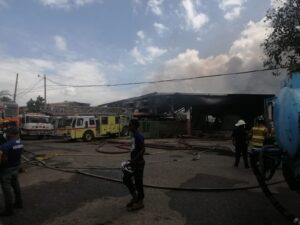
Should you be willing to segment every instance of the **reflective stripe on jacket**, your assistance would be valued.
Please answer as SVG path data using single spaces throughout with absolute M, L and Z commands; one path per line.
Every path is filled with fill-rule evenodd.
M 254 147 L 262 147 L 264 144 L 266 129 L 268 128 L 264 127 L 253 127 L 252 129 L 253 135 L 252 133 L 252 138 L 251 142 Z

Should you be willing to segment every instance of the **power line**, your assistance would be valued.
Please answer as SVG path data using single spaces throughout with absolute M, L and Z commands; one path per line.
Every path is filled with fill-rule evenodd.
M 240 75 L 244 75 L 253 73 L 270 71 L 275 70 L 279 70 L 277 69 L 255 69 L 257 70 L 252 70 L 239 72 L 227 73 L 216 74 L 201 76 L 183 78 L 179 78 L 167 79 L 152 81 L 130 82 L 126 83 L 106 84 L 99 84 L 81 85 L 77 85 L 65 84 L 54 81 L 48 78 L 46 79 L 50 82 L 55 84 L 59 86 L 68 87 L 80 88 L 85 87 L 104 87 L 123 86 L 133 85 L 148 84 L 152 84 L 168 82 L 175 82 L 191 80 L 206 78 L 218 77 L 225 76 Z M 283 69 L 285 68 L 280 68 Z
M 24 91 L 16 95 L 19 97 L 25 96 L 29 94 L 30 93 L 42 92 L 44 90 L 44 86 L 42 85 L 43 86 L 39 85 L 41 86 L 31 88 L 29 91 Z M 47 89 L 47 91 L 63 90 L 62 89 L 62 87 L 60 87 L 57 85 L 50 85 L 46 86 L 49 87 L 49 86 L 53 88 Z M 43 80 L 41 79 L 40 79 L 39 82 Z M 19 95 L 23 94 L 22 95 L 22 96 Z M 27 88 L 26 90 L 28 90 Z
M 228 73 L 217 74 L 201 76 L 184 78 L 179 78 L 160 80 L 153 81 L 135 82 L 124 83 L 110 84 L 104 84 L 84 85 L 73 85 L 60 83 L 47 78 L 48 81 L 54 84 L 55 85 L 48 85 L 52 87 L 54 87 L 49 89 L 49 91 L 61 90 L 62 89 L 57 87 L 72 87 L 76 88 L 87 87 L 105 87 L 133 85 L 146 84 L 151 84 L 167 82 L 176 82 L 190 80 L 205 78 L 216 77 L 226 76 L 237 75 L 244 75 L 253 73 L 269 71 L 275 70 L 277 69 L 258 69 L 256 70 L 244 71 L 240 72 Z M 43 79 L 39 79 L 38 81 L 29 88 L 25 88 L 22 92 L 18 93 L 17 96 L 23 95 L 24 96 L 30 93 L 42 91 L 41 87 L 36 87 L 42 80 Z M 285 68 L 280 68 L 283 69 Z
M 25 99 L 25 95 L 26 96 L 30 93 L 42 93 L 44 89 L 44 87 L 42 86 L 34 90 L 29 91 L 31 92 L 27 92 L 24 94 L 21 95 L 23 96 L 18 96 L 18 98 L 20 98 Z M 53 91 L 62 90 L 61 86 L 60 88 L 47 89 L 47 91 Z
M 42 93 L 44 91 L 44 87 L 42 86 L 39 87 L 34 90 L 29 91 L 31 92 L 26 92 L 24 95 L 24 96 L 29 94 L 30 93 L 38 93 L 38 92 Z M 58 88 L 47 89 L 47 91 L 53 91 L 62 90 L 62 87 L 59 87 L 55 86 Z
M 17 96 L 22 95 L 20 94 L 25 95 L 31 92 L 39 83 L 40 81 L 41 83 L 42 79 L 40 79 L 29 88 L 26 88 L 22 91 L 17 94 Z

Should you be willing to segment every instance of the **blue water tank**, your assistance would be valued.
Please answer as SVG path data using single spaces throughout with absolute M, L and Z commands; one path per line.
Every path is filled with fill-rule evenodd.
M 299 167 L 298 170 L 297 174 L 300 174 L 300 116 L 300 72 L 295 72 L 290 75 L 283 83 L 281 90 L 276 100 L 275 107 L 274 116 L 274 120 L 277 143 L 284 150 L 288 152 L 288 154 L 292 159 L 297 167 Z

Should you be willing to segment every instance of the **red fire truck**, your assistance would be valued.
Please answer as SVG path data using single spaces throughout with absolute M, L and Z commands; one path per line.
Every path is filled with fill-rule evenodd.
M 17 103 L 13 102 L 4 102 L 0 101 L 0 130 L 2 130 L 9 127 L 14 127 L 19 128 L 19 116 L 18 118 L 19 112 L 19 108 Z

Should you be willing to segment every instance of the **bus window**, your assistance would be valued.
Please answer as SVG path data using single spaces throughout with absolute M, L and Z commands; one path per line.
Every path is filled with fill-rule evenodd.
M 102 117 L 101 120 L 101 124 L 106 125 L 108 124 L 108 117 Z
M 76 124 L 77 127 L 83 126 L 83 118 L 78 118 Z
M 96 125 L 95 124 L 95 120 L 92 118 L 89 119 L 89 124 L 92 126 Z
M 115 117 L 115 124 L 119 124 L 120 122 L 120 117 Z
M 85 121 L 85 128 L 88 128 L 88 121 Z

